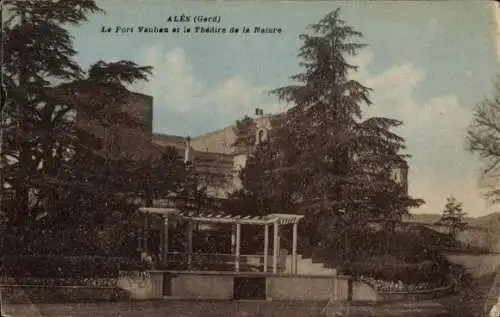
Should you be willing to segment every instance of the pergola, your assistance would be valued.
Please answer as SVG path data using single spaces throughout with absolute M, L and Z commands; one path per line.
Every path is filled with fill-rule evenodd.
M 269 227 L 273 225 L 273 254 L 272 261 L 273 273 L 278 273 L 278 260 L 280 247 L 279 230 L 280 226 L 289 225 L 293 225 L 292 242 L 292 262 L 291 269 L 293 274 L 297 273 L 297 249 L 298 223 L 303 217 L 302 215 L 274 213 L 269 215 L 261 216 L 229 215 L 221 212 L 210 212 L 184 211 L 174 208 L 140 207 L 139 211 L 145 214 L 144 221 L 144 233 L 143 240 L 144 250 L 148 250 L 147 246 L 148 236 L 148 219 L 147 215 L 155 215 L 160 216 L 163 220 L 162 233 L 162 241 L 160 249 L 160 257 L 165 265 L 168 265 L 169 247 L 168 243 L 169 239 L 169 220 L 172 219 L 180 220 L 187 223 L 187 246 L 188 266 L 189 268 L 193 253 L 193 224 L 228 224 L 233 225 L 232 235 L 235 245 L 234 249 L 235 267 L 235 271 L 239 273 L 240 267 L 241 225 L 258 225 L 264 227 L 264 244 L 263 248 L 264 258 L 264 272 L 267 272 L 268 265 L 269 241 Z

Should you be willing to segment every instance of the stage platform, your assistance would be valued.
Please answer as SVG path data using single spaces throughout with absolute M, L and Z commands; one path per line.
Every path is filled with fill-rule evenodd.
M 164 298 L 228 300 L 246 299 L 265 300 L 332 301 L 377 301 L 377 292 L 369 285 L 345 276 L 328 275 L 322 276 L 314 276 L 290 274 L 279 274 L 256 272 L 226 272 L 204 271 L 149 271 L 145 272 L 121 272 L 117 286 L 128 292 L 133 299 L 160 299 Z

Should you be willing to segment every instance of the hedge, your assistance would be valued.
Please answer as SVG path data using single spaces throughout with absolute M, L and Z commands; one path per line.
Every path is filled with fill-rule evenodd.
M 2 294 L 5 301 L 11 304 L 18 304 L 25 305 L 28 298 L 30 303 L 35 304 L 58 303 L 56 304 L 67 303 L 98 302 L 107 301 L 121 301 L 130 299 L 128 292 L 119 288 L 86 288 L 44 287 L 3 287 Z
M 39 256 L 25 255 L 21 255 L 13 256 L 9 255 L 1 258 L 2 272 L 3 276 L 16 277 L 62 278 L 112 278 L 117 277 L 120 270 L 143 270 L 148 268 L 148 265 L 139 261 L 126 258 L 94 256 L 65 256 L 43 255 Z

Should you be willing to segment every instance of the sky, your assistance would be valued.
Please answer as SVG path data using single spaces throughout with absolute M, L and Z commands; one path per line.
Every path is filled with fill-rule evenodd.
M 302 43 L 298 34 L 310 32 L 307 26 L 318 21 L 329 12 L 341 6 L 343 20 L 365 35 L 358 41 L 368 45 L 349 61 L 360 69 L 350 77 L 373 89 L 371 96 L 374 105 L 364 107 L 364 116 L 386 116 L 402 120 L 404 124 L 395 131 L 406 139 L 407 151 L 410 155 L 409 190 L 411 195 L 425 200 L 427 204 L 412 212 L 421 213 L 440 213 L 447 197 L 453 195 L 463 203 L 464 210 L 472 216 L 480 216 L 499 209 L 486 203 L 481 192 L 480 181 L 481 161 L 466 151 L 465 136 L 475 105 L 493 93 L 493 83 L 499 71 L 496 37 L 497 28 L 493 1 L 475 1 L 408 2 L 400 1 L 320 1 L 216 1 L 102 0 L 97 3 L 107 13 L 91 16 L 88 23 L 70 28 L 78 54 L 77 59 L 85 68 L 99 60 L 109 61 L 125 59 L 154 68 L 150 82 L 135 84 L 133 90 L 154 96 L 154 132 L 187 136 L 195 136 L 225 127 L 246 115 L 253 115 L 255 107 L 262 108 L 265 113 L 276 113 L 288 107 L 267 91 L 293 83 L 288 77 L 301 71 L 297 54 Z M 137 32 L 114 33 L 116 26 L 135 28 L 142 25 L 159 27 L 194 26 L 194 22 L 184 23 L 167 22 L 168 16 L 220 16 L 220 22 L 205 26 L 231 27 L 256 26 L 283 29 L 280 34 L 225 34 L 165 33 L 141 34 Z M 112 33 L 100 32 L 103 27 L 112 27 Z

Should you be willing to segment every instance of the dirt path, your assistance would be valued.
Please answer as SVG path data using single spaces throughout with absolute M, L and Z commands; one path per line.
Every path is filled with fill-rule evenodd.
M 261 303 L 257 304 L 251 302 L 205 301 L 168 301 L 150 301 L 103 303 L 73 304 L 57 304 L 23 305 L 13 305 L 5 312 L 14 317 L 111 317 L 230 317 L 252 317 L 256 316 L 275 317 L 319 317 L 324 304 Z
M 344 312 L 343 316 L 352 317 L 366 317 L 370 316 L 383 317 L 427 317 L 450 316 L 443 310 L 442 306 L 432 301 L 420 302 L 362 305 L 363 304 L 345 306 L 341 303 L 328 305 L 329 309 L 325 311 L 326 303 L 277 302 L 251 301 L 238 302 L 220 301 L 175 301 L 165 300 L 165 301 L 80 304 L 65 304 L 13 305 L 5 312 L 13 317 L 138 317 L 268 317 L 323 317 L 337 316 L 334 312 Z

